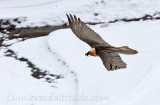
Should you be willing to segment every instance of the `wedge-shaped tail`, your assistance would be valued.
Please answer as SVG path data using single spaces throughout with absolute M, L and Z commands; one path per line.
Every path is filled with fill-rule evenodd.
M 116 52 L 120 53 L 121 54 L 128 54 L 126 55 L 137 54 L 138 52 L 138 51 L 130 48 L 127 46 L 124 46 L 120 47 L 115 47 Z
M 111 53 L 117 52 L 115 53 L 125 54 L 130 55 L 139 53 L 138 52 L 138 51 L 130 48 L 127 46 L 118 47 L 108 46 L 99 46 L 95 48 L 98 50 L 106 50 Z

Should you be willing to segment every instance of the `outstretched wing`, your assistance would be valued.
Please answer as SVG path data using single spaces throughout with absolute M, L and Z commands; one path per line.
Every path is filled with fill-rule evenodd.
M 79 19 L 81 18 L 77 18 L 74 14 L 74 16 L 66 14 L 68 18 L 69 24 L 74 34 L 80 39 L 88 44 L 92 47 L 93 47 L 98 44 L 104 45 L 108 46 L 106 45 L 110 46 L 109 44 L 102 39 L 100 35 L 99 35 L 90 28 L 87 26 L 86 26 L 84 22 Z
M 93 31 L 92 29 L 85 25 L 85 23 L 78 18 L 74 15 L 75 16 L 69 15 L 67 15 L 69 23 L 70 26 L 74 34 L 80 39 L 88 44 L 92 47 L 107 46 L 112 46 L 106 42 L 102 39 L 100 35 Z M 125 67 L 127 66 L 125 62 L 124 63 L 118 53 L 114 52 L 112 52 L 112 53 L 107 50 L 104 49 L 102 50 L 97 51 L 97 55 L 101 58 L 103 63 L 107 70 L 114 70 L 123 68 L 127 68 Z
M 97 52 L 97 56 L 98 54 L 101 59 L 105 67 L 108 71 L 110 71 L 113 70 L 111 71 L 123 68 L 126 68 L 127 66 L 128 65 L 124 62 L 123 62 L 121 58 L 117 52 L 111 53 L 106 50 L 101 50 Z

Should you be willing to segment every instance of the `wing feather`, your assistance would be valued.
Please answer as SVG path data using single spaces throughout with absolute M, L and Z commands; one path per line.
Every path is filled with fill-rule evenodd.
M 102 50 L 96 53 L 98 54 L 98 55 L 101 59 L 105 67 L 108 71 L 111 71 L 119 69 L 126 68 L 127 66 L 128 65 L 124 62 L 122 60 L 118 53 L 114 52 L 115 53 L 111 53 L 106 50 Z
M 80 39 L 88 44 L 92 47 L 93 47 L 98 44 L 102 44 L 108 46 L 106 45 L 110 46 L 107 42 L 102 39 L 100 35 L 95 32 L 90 28 L 86 25 L 85 24 L 84 22 L 79 19 L 81 18 L 77 18 L 74 14 L 74 16 L 66 14 L 68 18 L 69 24 L 69 25 L 71 28 L 74 34 Z

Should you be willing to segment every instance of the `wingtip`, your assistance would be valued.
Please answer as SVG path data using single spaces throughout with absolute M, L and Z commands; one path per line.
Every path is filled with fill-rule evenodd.
M 82 19 L 78 18 L 78 21 L 81 22 L 81 20 Z
M 71 24 L 71 20 L 68 14 L 66 12 L 67 19 L 68 17 L 69 27 Z
M 74 15 L 74 19 L 77 23 L 77 18 L 74 14 L 73 17 Z
M 66 13 L 67 18 L 69 18 L 69 15 Z
M 66 13 L 67 18 L 71 20 L 76 20 L 81 21 L 80 18 L 77 18 L 76 15 L 68 14 Z
M 69 14 L 72 19 L 74 17 L 70 14 Z
M 68 19 L 69 24 L 71 27 L 72 23 L 76 24 L 74 23 L 81 23 L 82 22 L 80 18 L 76 17 L 76 15 L 74 15 L 66 13 L 66 15 Z

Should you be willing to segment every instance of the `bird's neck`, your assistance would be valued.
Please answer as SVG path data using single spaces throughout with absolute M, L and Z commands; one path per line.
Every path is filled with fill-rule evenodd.
M 96 49 L 95 48 L 91 48 L 90 55 L 93 56 L 97 56 L 96 51 Z

